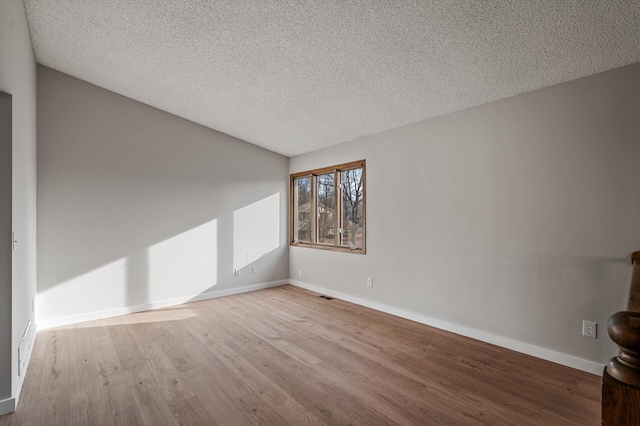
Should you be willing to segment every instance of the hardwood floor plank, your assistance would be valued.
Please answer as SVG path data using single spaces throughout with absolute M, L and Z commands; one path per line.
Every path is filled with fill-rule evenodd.
M 275 406 L 274 405 L 274 410 L 280 414 L 287 424 L 294 425 L 325 426 L 326 424 L 308 410 L 294 399 L 289 399 Z
M 48 338 L 50 331 L 48 330 L 43 330 L 38 332 L 37 332 L 35 341 L 32 350 L 31 359 L 38 360 L 44 359 L 48 345 Z
M 116 387 L 128 382 L 124 369 L 121 363 L 110 333 L 108 326 L 96 326 L 91 329 L 91 340 L 94 351 L 93 357 L 97 372 L 100 378 L 100 385 Z
M 518 405 L 506 403 L 502 401 L 496 401 L 489 397 L 483 396 L 463 389 L 458 394 L 456 398 L 457 402 L 468 412 L 474 412 L 477 417 L 486 419 L 488 423 L 500 421 L 504 424 L 522 425 L 523 426 L 538 424 L 538 419 L 541 413 L 536 411 L 522 412 L 518 410 Z
M 283 362 L 284 366 L 297 374 L 312 378 L 317 382 L 322 393 L 340 401 L 342 405 L 353 411 L 352 415 L 356 418 L 365 419 L 371 425 L 380 425 L 401 424 L 405 422 L 404 418 L 396 412 L 389 412 L 384 406 L 380 405 L 380 399 L 370 392 L 363 392 L 364 389 L 362 385 L 353 383 L 342 375 L 321 364 L 315 365 L 311 369 L 292 361 Z
M 68 390 L 69 386 L 69 330 L 61 329 L 56 330 L 51 330 L 48 336 L 47 350 L 44 359 L 44 366 L 40 388 L 40 394 L 42 395 L 61 390 Z
M 72 363 L 78 361 L 93 358 L 94 352 L 91 336 L 91 329 L 85 327 L 78 326 L 69 329 L 69 348 L 70 353 L 69 358 Z
M 424 399 L 410 393 L 404 392 L 392 383 L 380 380 L 373 376 L 371 381 L 367 383 L 365 390 L 377 396 L 383 403 L 388 405 L 393 408 L 413 424 L 471 424 L 479 422 L 480 418 L 472 416 L 465 407 L 457 406 L 455 411 L 450 409 L 450 400 L 445 401 L 436 394 L 432 394 L 428 404 L 423 403 Z
M 129 384 L 123 384 L 119 385 L 111 385 L 100 387 L 101 397 L 107 422 L 111 426 L 135 426 L 144 424 L 139 412 Z
M 194 395 L 184 381 L 182 377 L 162 350 L 157 342 L 145 344 L 141 346 L 142 354 L 151 370 L 151 373 L 155 378 L 167 402 L 171 403 L 175 403 L 193 396 Z
M 241 398 L 234 401 L 236 405 L 240 407 L 245 412 L 251 414 L 250 419 L 252 423 L 257 426 L 264 425 L 283 425 L 287 424 L 286 420 L 275 410 L 270 406 L 254 396 L 250 398 Z
M 431 374 L 430 381 L 440 387 L 447 387 L 452 391 L 456 391 L 455 399 L 461 390 L 466 390 L 476 395 L 485 396 L 500 404 L 511 406 L 513 410 L 524 414 L 528 417 L 536 418 L 539 414 L 541 409 L 539 404 L 532 404 L 527 392 L 523 392 L 524 387 L 514 383 L 505 388 L 495 384 L 502 379 L 495 377 L 478 375 L 446 360 L 444 361 L 434 356 L 424 358 L 423 364 L 425 371 Z M 426 398 L 433 394 L 429 391 L 425 391 L 420 395 Z
M 73 361 L 70 371 L 70 400 L 74 402 L 70 406 L 70 414 L 71 418 L 70 423 L 76 425 L 82 425 L 93 424 L 97 426 L 107 424 L 106 416 L 104 411 L 104 407 L 101 401 L 99 377 L 94 365 L 93 353 L 84 352 L 84 358 Z
M 17 413 L 0 418 L 0 426 L 47 425 L 247 425 L 322 424 L 382 425 L 429 424 L 598 425 L 600 420 L 600 377 L 592 375 L 342 301 L 321 299 L 316 293 L 289 286 L 275 288 L 42 331 L 37 334 Z
M 142 380 L 133 384 L 131 388 L 131 392 L 142 421 L 146 425 L 179 425 L 178 421 L 174 416 L 167 401 L 163 397 L 161 389 L 154 380 Z
M 329 394 L 325 391 L 317 380 L 307 375 L 301 375 L 298 370 L 291 367 L 298 362 L 291 359 L 282 364 L 280 363 L 273 363 L 259 354 L 254 354 L 248 357 L 253 362 L 259 365 L 259 370 L 268 377 L 299 403 L 321 420 L 328 424 L 348 424 L 358 416 L 347 408 L 343 406 L 342 402 L 336 400 Z
M 132 335 L 129 326 L 125 325 L 109 327 L 109 331 L 121 365 L 126 378 L 126 383 L 133 384 L 137 382 L 154 380 L 151 372 L 141 352 L 137 340 Z
M 234 403 L 210 372 L 206 370 L 195 369 L 182 374 L 189 384 L 189 386 L 202 402 L 205 406 L 208 412 L 213 414 L 217 424 L 224 425 L 246 425 L 251 423 L 246 413 Z
M 444 397 L 437 391 L 434 396 L 419 396 L 400 387 L 394 383 L 379 379 L 374 370 L 367 375 L 365 371 L 360 375 L 367 380 L 361 379 L 354 375 L 346 375 L 336 372 L 331 368 L 326 369 L 324 365 L 313 366 L 312 370 L 317 371 L 318 376 L 337 384 L 348 390 L 354 395 L 358 395 L 360 399 L 365 399 L 368 406 L 373 407 L 377 416 L 389 419 L 393 422 L 400 424 L 414 424 L 420 419 L 428 420 L 434 424 L 453 422 L 453 424 L 465 424 L 469 421 L 462 416 L 451 414 L 449 409 L 450 397 Z M 420 403 L 425 400 L 429 400 L 428 409 Z M 370 422 L 372 418 L 368 417 L 364 419 Z
M 290 357 L 264 339 L 247 329 L 242 325 L 247 322 L 242 320 L 242 316 L 236 316 L 232 313 L 223 313 L 224 322 L 223 325 L 225 332 L 222 341 L 235 351 L 244 356 L 260 352 L 276 362 L 288 360 Z
M 0 416 L 0 426 L 12 426 L 14 421 L 15 414 L 13 413 L 9 413 L 11 414 L 7 414 Z
M 179 425 L 183 426 L 198 425 L 207 425 L 216 426 L 218 424 L 198 397 L 193 396 L 177 402 L 171 405 L 170 407 L 173 414 L 177 420 Z
M 197 318 L 189 321 L 189 330 L 203 345 L 214 344 L 224 338 L 225 334 L 224 330 L 214 324 L 209 323 L 206 319 Z
M 61 403 L 58 391 L 53 391 L 39 396 L 37 407 L 35 409 L 35 416 L 32 424 L 35 425 L 62 426 L 71 424 L 68 409 L 61 409 Z M 61 401 L 63 405 L 66 401 Z
M 271 406 L 278 405 L 291 397 L 281 389 L 272 381 L 265 376 L 250 363 L 222 342 L 208 348 L 215 356 L 222 360 L 232 373 L 240 380 L 244 382 L 247 386 L 255 391 L 265 402 Z
M 602 423 L 599 417 L 595 418 L 591 418 L 587 420 L 581 419 L 572 419 L 563 414 L 559 414 L 555 413 L 545 410 L 543 410 L 538 420 L 537 425 L 546 426 L 555 426 L 559 425 L 574 426 L 594 426 L 601 425 Z
M 460 380 L 467 382 L 471 378 L 469 389 L 472 385 L 478 394 L 492 394 L 495 400 L 510 401 L 514 404 L 519 404 L 522 411 L 531 406 L 543 406 L 551 412 L 565 412 L 571 419 L 588 421 L 590 413 L 583 410 L 584 406 L 577 398 L 570 398 L 570 393 L 562 386 L 556 383 L 552 386 L 547 386 L 537 381 L 528 379 L 525 375 L 521 374 L 514 375 L 494 374 L 490 371 L 483 371 L 478 368 L 462 363 L 456 363 L 459 371 L 451 374 L 459 374 Z M 447 365 L 447 370 L 452 371 L 455 367 L 446 363 L 455 361 L 440 357 L 441 365 Z M 518 389 L 527 389 L 527 392 L 517 392 Z M 440 355 L 433 355 L 430 359 L 438 357 Z M 518 395 L 515 398 L 512 394 Z
M 170 323 L 165 324 L 169 329 L 168 331 L 171 338 L 163 339 L 157 342 L 159 346 L 178 372 L 184 372 L 199 367 L 197 362 L 190 353 L 188 343 L 185 339 L 192 335 L 186 328 L 187 324 L 191 325 L 190 317 L 185 317 L 180 320 L 176 320 Z
M 39 419 L 40 422 L 46 420 L 56 424 L 64 424 L 65 420 L 70 418 L 70 409 L 71 405 L 70 394 L 70 333 L 68 329 L 58 329 L 49 331 L 47 350 L 43 361 L 44 363 L 39 393 L 40 397 L 46 402 L 43 406 L 48 407 L 46 411 L 53 411 L 54 416 L 49 419 L 43 414 Z

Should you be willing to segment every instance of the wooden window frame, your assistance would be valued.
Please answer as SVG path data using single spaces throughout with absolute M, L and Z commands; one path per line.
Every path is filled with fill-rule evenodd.
M 362 254 L 366 254 L 366 174 L 365 159 L 333 166 L 321 168 L 302 172 L 295 173 L 290 175 L 290 204 L 289 224 L 290 246 L 310 248 L 350 253 Z M 335 211 L 339 212 L 337 220 L 338 220 L 337 228 L 343 228 L 342 191 L 342 176 L 341 172 L 358 168 L 362 168 L 362 247 L 354 249 L 340 245 L 341 233 L 337 232 L 335 234 L 334 244 L 318 243 L 317 240 L 317 176 L 331 173 L 335 173 L 334 179 L 335 191 Z M 296 180 L 297 178 L 311 177 L 311 195 L 309 217 L 310 221 L 310 236 L 311 242 L 306 242 L 296 241 L 294 238 L 296 234 L 295 229 L 298 214 L 295 203 Z

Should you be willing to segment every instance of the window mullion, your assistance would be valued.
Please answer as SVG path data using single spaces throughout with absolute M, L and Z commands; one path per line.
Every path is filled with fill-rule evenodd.
M 317 214 L 318 216 L 317 207 L 317 175 L 311 175 L 311 197 L 310 216 L 311 224 L 310 222 L 311 236 L 311 240 L 313 244 L 317 244 Z
M 337 169 L 334 173 L 334 181 L 335 189 L 334 187 L 335 201 L 335 212 L 337 215 L 337 219 L 335 222 L 336 229 L 334 241 L 334 245 L 339 248 L 342 237 L 342 195 L 341 188 L 342 184 L 341 179 L 341 172 Z M 337 231 L 340 230 L 340 232 Z
M 290 225 L 292 246 L 309 247 L 319 249 L 365 254 L 365 160 L 333 166 L 289 175 L 292 179 L 290 203 L 292 204 Z M 296 179 L 302 179 L 298 185 Z M 300 238 L 304 230 L 304 238 Z M 345 188 L 346 183 L 351 186 Z M 309 197 L 305 194 L 310 191 Z
M 291 179 L 291 192 L 293 196 L 293 203 L 291 207 L 290 212 L 292 218 L 292 222 L 291 231 L 293 234 L 293 240 L 298 242 L 298 225 L 299 217 L 298 210 L 297 206 L 299 205 L 298 200 L 299 199 L 298 194 L 298 187 L 297 189 L 298 181 L 295 179 Z

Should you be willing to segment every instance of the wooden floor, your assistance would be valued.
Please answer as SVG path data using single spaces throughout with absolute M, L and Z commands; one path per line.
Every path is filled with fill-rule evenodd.
M 528 425 L 600 425 L 600 377 L 588 374 L 341 301 L 319 298 L 317 294 L 289 286 L 265 290 L 38 332 L 17 412 L 0 418 L 0 425 L 246 425 L 325 424 L 380 425 L 384 424 L 421 425 L 449 424 Z

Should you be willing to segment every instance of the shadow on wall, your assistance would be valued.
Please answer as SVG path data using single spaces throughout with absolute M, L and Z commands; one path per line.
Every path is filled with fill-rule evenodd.
M 64 74 L 38 66 L 38 322 L 132 307 L 153 307 L 156 302 L 182 298 L 187 300 L 213 288 L 217 291 L 286 279 L 288 275 L 288 253 L 286 243 L 288 168 L 287 158 L 124 97 Z M 246 273 L 234 278 L 233 270 L 256 264 L 258 274 Z
M 153 304 L 208 293 L 219 283 L 227 281 L 235 269 L 242 269 L 256 262 L 280 247 L 280 194 L 276 193 L 233 212 L 233 240 L 229 243 L 219 240 L 219 220 L 215 219 L 145 248 L 133 251 L 126 256 L 45 289 L 39 293 L 39 301 L 46 313 L 52 314 L 63 300 L 82 305 L 81 310 L 65 304 L 64 317 L 70 317 L 69 313 L 79 315 L 123 307 L 146 306 L 152 308 Z M 226 273 L 221 273 L 218 266 L 225 257 L 220 253 L 233 253 L 233 268 L 226 268 Z

